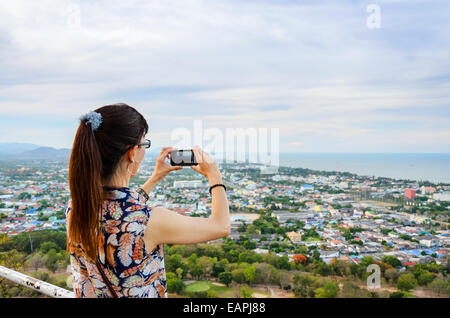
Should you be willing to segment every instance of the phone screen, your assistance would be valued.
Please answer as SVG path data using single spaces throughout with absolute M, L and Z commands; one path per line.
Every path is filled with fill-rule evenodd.
M 194 154 L 192 150 L 176 150 L 178 151 L 173 151 L 171 154 L 171 164 L 172 166 L 177 165 L 186 166 L 193 165 L 197 165 Z

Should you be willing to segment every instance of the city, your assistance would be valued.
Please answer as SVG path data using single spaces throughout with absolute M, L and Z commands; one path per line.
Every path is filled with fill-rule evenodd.
M 232 227 L 230 236 L 207 244 L 233 242 L 260 256 L 273 254 L 279 257 L 287 257 L 290 263 L 304 263 L 299 256 L 311 259 L 316 258 L 329 265 L 337 260 L 350 264 L 357 264 L 369 257 L 382 264 L 388 256 L 398 262 L 396 268 L 401 272 L 416 265 L 436 264 L 448 268 L 448 253 L 450 245 L 449 227 L 450 185 L 384 178 L 365 177 L 345 172 L 316 171 L 300 168 L 279 167 L 277 171 L 268 171 L 263 165 L 243 163 L 220 164 L 224 180 L 227 185 Z M 14 161 L 2 161 L 0 173 L 0 235 L 13 237 L 21 233 L 43 230 L 65 231 L 65 207 L 70 195 L 67 180 L 67 160 L 54 160 Z M 151 193 L 149 205 L 160 205 L 182 214 L 200 217 L 209 217 L 211 201 L 206 181 L 190 169 L 186 168 L 166 177 Z M 153 168 L 151 160 L 143 163 L 142 172 L 132 180 L 131 187 L 141 184 L 150 176 Z M 165 263 L 170 267 L 169 258 Z M 294 285 L 290 283 L 288 289 Z

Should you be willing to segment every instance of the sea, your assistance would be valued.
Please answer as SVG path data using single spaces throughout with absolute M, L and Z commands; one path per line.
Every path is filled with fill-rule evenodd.
M 443 183 L 450 184 L 450 153 L 345 153 L 280 153 L 279 158 L 279 165 L 282 166 L 308 168 L 314 170 L 334 171 L 354 173 L 363 176 L 387 177 L 397 179 L 416 181 L 428 181 L 434 183 Z

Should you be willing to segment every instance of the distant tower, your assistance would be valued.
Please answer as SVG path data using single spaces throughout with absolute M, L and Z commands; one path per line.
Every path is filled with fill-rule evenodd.
M 407 199 L 415 199 L 416 197 L 416 191 L 413 189 L 406 189 L 406 193 L 405 195 Z

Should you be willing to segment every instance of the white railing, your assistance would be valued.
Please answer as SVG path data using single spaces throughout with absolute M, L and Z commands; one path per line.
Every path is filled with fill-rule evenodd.
M 7 279 L 13 282 L 40 292 L 41 293 L 54 298 L 74 298 L 74 293 L 62 288 L 48 283 L 26 275 L 21 273 L 2 266 L 0 266 L 0 277 Z

